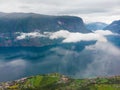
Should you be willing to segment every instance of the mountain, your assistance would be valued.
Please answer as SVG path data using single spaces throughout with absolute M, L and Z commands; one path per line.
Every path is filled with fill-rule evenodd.
M 90 23 L 86 24 L 87 29 L 92 30 L 101 30 L 107 26 L 107 24 L 106 23 L 98 22 L 92 22 L 94 23 Z
M 37 35 L 39 34 L 40 35 L 46 32 L 50 32 L 52 33 L 58 31 L 62 29 L 63 30 L 68 30 L 70 32 L 76 32 L 87 33 L 91 31 L 87 30 L 82 19 L 80 17 L 72 16 L 56 16 L 44 15 L 32 13 L 0 13 L 0 46 L 40 46 L 44 45 L 49 44 L 52 42 L 46 38 L 31 38 L 34 34 Z M 27 37 L 27 39 L 17 40 L 16 38 L 21 35 L 22 33 L 23 37 Z M 27 36 L 30 35 L 30 37 Z
M 12 81 L 1 83 L 0 84 L 0 90 L 120 90 L 120 76 L 108 77 L 103 77 L 99 78 L 101 77 L 90 79 L 75 79 L 68 77 L 67 76 L 56 73 L 52 73 L 54 74 L 40 75 L 28 77 L 23 78 L 18 80 Z
M 116 20 L 118 21 L 113 21 L 111 24 L 104 28 L 104 30 L 110 30 L 115 33 L 119 33 L 120 35 L 120 20 Z
M 47 31 L 57 31 L 61 29 L 68 30 L 72 32 L 78 32 L 85 33 L 89 32 L 84 25 L 83 20 L 81 18 L 73 16 L 51 16 L 38 14 L 30 13 L 0 13 L 0 32 L 4 32 L 2 33 L 9 32 L 30 32 L 36 30 L 38 30 L 42 32 Z

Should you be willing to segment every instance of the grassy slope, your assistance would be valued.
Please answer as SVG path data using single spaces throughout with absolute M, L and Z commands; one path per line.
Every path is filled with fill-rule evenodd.
M 103 78 L 87 79 L 75 79 L 69 78 L 59 74 L 55 73 L 55 74 L 42 75 L 38 75 L 36 76 L 30 77 L 23 81 L 22 80 L 18 81 L 14 81 L 13 84 L 14 85 L 9 86 L 7 90 L 120 90 L 120 76 L 109 77 Z M 4 82 L 3 84 L 5 84 Z

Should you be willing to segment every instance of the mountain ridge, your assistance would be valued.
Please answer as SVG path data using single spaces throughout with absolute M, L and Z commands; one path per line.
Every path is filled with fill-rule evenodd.
M 0 22 L 1 20 L 0 27 L 0 33 L 2 29 L 4 31 L 2 32 L 9 31 L 9 32 L 20 31 L 27 32 L 32 31 L 36 29 L 44 31 L 51 31 L 51 30 L 54 31 L 62 29 L 64 29 L 75 32 L 80 32 L 84 33 L 89 32 L 86 28 L 82 19 L 82 18 L 75 16 L 58 16 L 46 15 L 31 13 L 4 13 L 0 14 Z M 48 30 L 46 28 L 46 27 L 50 29 Z M 6 25 L 7 23 L 7 27 Z M 11 30 L 12 29 L 14 30 Z
M 120 20 L 116 20 L 114 21 L 106 27 L 105 26 L 104 30 L 110 30 L 115 33 L 119 33 L 120 35 Z
M 86 28 L 90 30 L 101 30 L 108 25 L 108 24 L 101 22 L 94 22 L 86 24 Z

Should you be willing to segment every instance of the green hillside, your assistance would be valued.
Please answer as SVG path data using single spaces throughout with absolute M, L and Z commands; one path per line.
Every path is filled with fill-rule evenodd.
M 0 90 L 120 90 L 120 76 L 109 77 L 105 77 L 89 79 L 74 79 L 67 77 L 63 75 L 57 74 L 59 73 L 55 73 L 53 74 L 41 75 L 33 76 L 25 78 L 24 78 L 14 81 L 1 83 L 0 86 Z

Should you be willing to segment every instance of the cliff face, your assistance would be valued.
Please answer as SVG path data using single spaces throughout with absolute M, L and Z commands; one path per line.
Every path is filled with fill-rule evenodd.
M 104 28 L 104 30 L 110 30 L 115 33 L 119 33 L 120 35 L 120 20 L 116 20 L 118 21 L 113 21 L 111 24 Z

